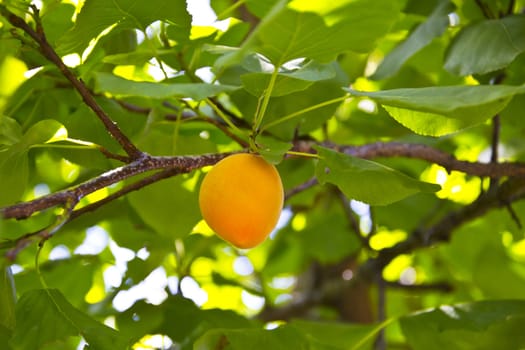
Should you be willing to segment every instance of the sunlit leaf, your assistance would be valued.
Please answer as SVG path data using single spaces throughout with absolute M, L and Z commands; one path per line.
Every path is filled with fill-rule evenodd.
M 147 97 L 155 99 L 165 99 L 171 97 L 186 97 L 199 100 L 225 92 L 231 92 L 238 88 L 234 86 L 209 84 L 205 83 L 176 83 L 172 84 L 134 81 L 129 80 L 106 73 L 98 73 L 96 76 L 96 91 L 109 93 L 118 96 L 132 96 Z
M 515 94 L 525 93 L 525 86 L 491 85 L 478 85 L 476 86 L 444 86 L 420 88 L 410 88 L 396 89 L 373 92 L 358 91 L 351 89 L 345 89 L 355 96 L 366 96 L 382 104 L 394 119 L 415 132 L 424 135 L 439 136 L 455 132 L 467 127 L 476 125 L 492 117 L 504 108 Z
M 376 40 L 386 33 L 395 19 L 399 10 L 395 2 L 383 0 L 374 2 L 374 6 L 370 6 L 369 2 L 362 0 L 356 1 L 339 1 L 332 4 L 322 2 L 320 6 L 312 5 L 313 1 L 305 5 L 299 1 L 291 2 L 288 8 L 284 9 L 277 15 L 268 20 L 262 22 L 257 36 L 259 43 L 256 50 L 266 56 L 275 64 L 279 65 L 295 58 L 307 57 L 322 62 L 327 62 L 343 51 L 350 50 L 365 52 L 372 48 Z M 348 35 L 339 35 L 339 33 L 348 33 Z
M 445 60 L 445 68 L 451 72 L 458 75 L 481 74 L 497 70 L 503 68 L 509 64 L 521 53 L 525 51 L 525 15 L 516 15 L 507 17 L 500 19 L 492 19 L 479 22 L 466 27 L 455 37 L 450 47 Z
M 144 31 L 148 25 L 158 20 L 171 22 L 175 24 L 185 31 L 189 32 L 191 17 L 187 11 L 186 6 L 186 1 L 180 0 L 175 0 L 167 2 L 162 0 L 152 0 L 147 2 L 143 2 L 131 0 L 121 0 L 109 2 L 102 0 L 87 0 L 82 7 L 80 12 L 77 17 L 74 27 L 61 38 L 58 49 L 61 53 L 81 52 L 86 48 L 90 41 L 96 37 L 103 31 L 112 26 L 116 26 L 120 29 L 126 28 L 139 29 Z
M 439 186 L 434 184 L 426 183 L 412 178 L 402 173 L 375 162 L 354 157 L 321 147 L 317 147 L 318 153 L 320 158 L 316 170 L 316 175 L 320 183 L 332 183 L 338 186 L 348 198 L 358 200 L 373 205 L 386 205 L 420 192 L 434 192 L 439 190 Z
M 66 139 L 67 137 L 67 131 L 62 124 L 55 120 L 50 119 L 46 119 L 38 122 L 31 127 L 24 135 L 21 141 L 27 146 L 46 143 L 49 142 L 54 142 Z
M 388 54 L 381 63 L 372 77 L 375 79 L 383 79 L 395 74 L 408 59 L 428 44 L 435 38 L 443 34 L 449 23 L 448 14 L 453 11 L 454 6 L 450 1 L 441 1 L 430 16 L 411 33 L 410 36 Z

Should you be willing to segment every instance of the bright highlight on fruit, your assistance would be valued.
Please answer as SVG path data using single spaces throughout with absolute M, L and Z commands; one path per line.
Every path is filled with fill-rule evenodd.
M 277 169 L 261 157 L 253 154 L 242 153 L 230 156 L 218 162 L 205 177 L 200 188 L 199 203 L 202 215 L 207 224 L 222 238 L 238 248 L 252 248 L 264 241 L 277 224 L 283 205 L 284 197 L 282 183 Z

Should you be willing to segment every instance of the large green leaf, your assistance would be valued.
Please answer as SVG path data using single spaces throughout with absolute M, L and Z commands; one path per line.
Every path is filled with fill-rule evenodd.
M 330 2 L 315 2 L 293 1 L 276 15 L 268 18 L 261 22 L 257 35 L 258 42 L 255 49 L 270 59 L 272 63 L 279 65 L 296 58 L 307 57 L 323 62 L 328 62 L 332 60 L 340 53 L 347 50 L 362 52 L 367 52 L 372 49 L 377 39 L 386 34 L 399 12 L 398 2 L 386 0 L 376 0 L 373 7 L 367 0 L 342 0 Z
M 174 341 L 180 344 L 183 344 L 182 349 L 191 349 L 191 345 L 195 339 L 201 335 L 206 331 L 213 328 L 238 328 L 249 327 L 253 322 L 241 316 L 230 310 L 211 309 L 207 310 L 202 310 L 190 300 L 179 295 L 168 298 L 162 305 L 153 305 L 140 301 L 134 304 L 131 308 L 116 316 L 116 322 L 123 335 L 137 341 L 146 333 L 155 333 L 166 334 Z
M 366 324 L 347 324 L 331 322 L 324 322 L 300 320 L 293 320 L 290 325 L 300 330 L 314 339 L 316 343 L 332 347 L 335 349 L 349 349 L 356 350 L 365 348 L 368 349 L 375 339 L 375 335 L 385 325 Z
M 36 122 L 24 135 L 20 136 L 16 128 L 12 122 L 8 122 L 10 126 L 7 131 L 12 130 L 14 134 L 10 135 L 12 140 L 17 140 L 19 141 L 0 153 L 0 206 L 11 204 L 20 199 L 26 189 L 29 176 L 28 151 L 34 145 L 63 140 L 67 137 L 67 132 L 59 122 L 49 119 Z
M 234 86 L 209 84 L 205 83 L 176 83 L 172 84 L 148 82 L 131 81 L 108 73 L 98 73 L 96 76 L 96 92 L 107 93 L 121 97 L 128 96 L 134 96 L 151 98 L 156 99 L 164 99 L 172 97 L 184 97 L 199 100 L 225 92 L 231 92 L 238 88 Z
M 22 137 L 22 129 L 16 120 L 5 116 L 0 116 L 0 150 L 2 145 L 11 145 L 19 142 Z
M 0 153 L 0 206 L 8 205 L 20 200 L 26 188 L 29 176 L 29 168 L 27 151 L 18 144 Z
M 458 75 L 481 74 L 497 70 L 505 67 L 511 63 L 519 54 L 525 51 L 525 15 L 516 15 L 498 19 L 487 20 L 470 25 L 463 29 L 454 39 L 450 47 L 445 60 L 445 68 L 449 71 Z
M 228 344 L 228 349 L 237 350 L 253 349 L 254 350 L 264 350 L 268 349 L 277 350 L 300 349 L 308 349 L 312 348 L 308 339 L 298 330 L 292 327 L 284 326 L 273 330 L 255 329 L 221 329 L 211 330 L 204 334 L 194 345 L 194 350 L 210 350 L 223 348 Z M 323 349 L 321 346 L 317 349 Z
M 525 93 L 525 86 L 487 85 L 479 85 L 475 86 L 445 86 L 418 88 L 410 88 L 396 89 L 373 92 L 358 91 L 351 89 L 345 89 L 355 96 L 366 96 L 382 104 L 392 117 L 405 126 L 417 133 L 425 135 L 439 136 L 455 132 L 464 128 L 481 123 L 492 117 L 503 109 L 515 94 Z
M 58 50 L 62 53 L 81 52 L 86 48 L 91 40 L 95 38 L 103 31 L 112 26 L 116 26 L 120 28 L 136 28 L 144 31 L 148 25 L 158 20 L 162 21 L 166 21 L 178 26 L 182 30 L 189 33 L 191 22 L 191 17 L 187 11 L 186 6 L 186 1 L 182 0 L 174 0 L 170 1 L 160 0 L 143 1 L 127 0 L 117 0 L 113 1 L 97 0 L 87 0 L 78 15 L 74 27 L 63 36 L 59 42 Z
M 525 347 L 525 334 L 522 329 L 525 321 L 525 300 L 495 300 L 493 301 L 484 301 L 455 305 L 444 305 L 432 310 L 404 317 L 400 321 L 402 329 L 412 349 L 417 350 L 439 350 L 443 349 L 458 350 L 474 349 L 478 350 L 501 349 L 520 349 Z
M 338 350 L 349 349 L 353 350 L 364 349 L 369 349 L 374 339 L 373 336 L 382 328 L 375 325 L 355 325 L 294 320 L 288 324 L 272 330 L 256 329 L 223 329 L 211 330 L 204 334 L 195 344 L 194 350 L 210 350 L 220 348 L 227 344 L 229 350 L 246 349 L 262 350 L 267 349 L 301 349 Z
M 16 295 L 14 282 L 12 273 L 10 267 L 6 265 L 5 258 L 0 265 L 0 327 L 4 327 L 11 330 L 15 328 L 16 320 L 15 313 L 15 309 Z
M 414 194 L 422 192 L 433 192 L 438 191 L 440 187 L 437 185 L 419 181 L 393 169 L 372 161 L 357 158 L 322 147 L 316 147 L 320 158 L 316 168 L 316 175 L 320 183 L 332 183 L 338 186 L 348 198 L 358 200 L 373 205 L 386 205 L 400 200 Z
M 16 350 L 32 350 L 39 349 L 50 342 L 67 339 L 68 337 L 82 335 L 92 349 L 102 350 L 126 349 L 128 341 L 120 336 L 118 332 L 96 321 L 72 306 L 57 289 L 40 289 L 28 292 L 22 295 L 16 306 L 16 312 L 17 324 L 10 342 L 11 347 Z
M 67 259 L 54 260 L 43 263 L 40 268 L 43 277 L 50 288 L 55 288 L 68 297 L 69 302 L 75 305 L 83 305 L 85 296 L 92 286 L 93 280 L 93 276 L 97 268 L 101 266 L 97 256 L 87 256 L 83 257 L 78 255 Z M 32 269 L 28 269 L 15 275 L 15 280 L 18 293 L 22 294 L 33 289 L 40 287 L 38 273 Z M 63 278 L 68 274 L 76 278 Z
M 283 96 L 298 91 L 304 90 L 314 83 L 312 82 L 334 78 L 336 74 L 334 65 L 330 64 L 324 65 L 311 62 L 300 68 L 288 71 L 278 73 L 275 83 L 271 92 L 271 96 Z M 261 96 L 268 87 L 272 74 L 270 73 L 249 73 L 241 76 L 242 83 L 246 90 L 255 96 Z
M 173 178 L 161 181 L 135 192 L 131 193 L 128 197 L 131 204 L 141 218 L 143 220 L 158 233 L 164 236 L 176 238 L 184 237 L 190 233 L 192 228 L 197 224 L 201 217 L 198 205 L 198 197 L 196 192 L 198 188 L 196 181 L 199 179 L 194 176 L 185 178 L 182 174 Z
M 372 77 L 375 79 L 384 79 L 396 73 L 406 61 L 416 53 L 429 44 L 433 39 L 442 35 L 448 26 L 449 22 L 448 14 L 453 11 L 454 5 L 448 1 L 443 1 L 438 5 L 430 16 L 410 34 L 408 38 L 390 52 L 381 63 Z
M 67 138 L 67 131 L 60 122 L 52 119 L 46 119 L 38 122 L 31 127 L 24 135 L 21 142 L 28 146 L 46 143 L 50 142 L 54 142 L 63 140 Z

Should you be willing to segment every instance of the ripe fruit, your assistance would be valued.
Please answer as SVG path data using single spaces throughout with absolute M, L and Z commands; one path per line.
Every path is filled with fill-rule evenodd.
M 251 248 L 259 244 L 266 239 L 277 223 L 282 209 L 284 197 L 282 183 L 276 168 L 257 155 L 243 153 L 229 156 L 220 161 L 211 169 L 202 182 L 199 195 L 199 205 L 204 219 L 211 228 L 222 238 L 239 248 Z

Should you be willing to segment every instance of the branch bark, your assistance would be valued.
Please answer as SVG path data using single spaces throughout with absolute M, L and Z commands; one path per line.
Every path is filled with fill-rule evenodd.
M 94 178 L 70 188 L 41 197 L 31 201 L 17 204 L 8 207 L 0 208 L 0 215 L 5 219 L 25 219 L 38 212 L 46 209 L 60 205 L 64 205 L 67 201 L 78 201 L 89 194 L 106 187 L 139 174 L 145 173 L 150 171 L 163 169 L 167 171 L 174 170 L 178 174 L 191 172 L 191 171 L 205 166 L 214 164 L 231 153 L 220 153 L 218 154 L 212 154 L 196 156 L 180 156 L 168 157 L 164 156 L 158 157 L 145 155 L 145 156 L 128 164 L 106 172 Z M 144 187 L 149 183 L 143 182 Z

